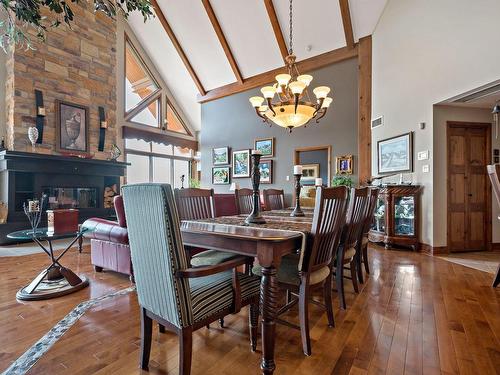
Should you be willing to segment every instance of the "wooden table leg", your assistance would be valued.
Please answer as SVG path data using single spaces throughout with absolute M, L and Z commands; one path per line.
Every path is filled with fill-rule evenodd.
M 275 337 L 275 321 L 277 309 L 278 295 L 278 288 L 276 275 L 278 270 L 272 265 L 262 268 L 262 280 L 261 278 L 260 300 L 262 328 L 262 359 L 261 366 L 262 374 L 273 374 L 276 367 L 274 359 Z

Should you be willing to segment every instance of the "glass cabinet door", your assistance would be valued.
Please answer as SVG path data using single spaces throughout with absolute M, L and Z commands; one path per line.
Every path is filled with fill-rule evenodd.
M 396 235 L 407 236 L 415 236 L 415 198 L 412 196 L 395 196 L 394 199 L 394 231 Z
M 374 220 L 371 229 L 375 231 L 384 233 L 386 230 L 386 208 L 385 201 L 384 197 L 378 197 L 377 202 L 376 209 L 374 215 Z

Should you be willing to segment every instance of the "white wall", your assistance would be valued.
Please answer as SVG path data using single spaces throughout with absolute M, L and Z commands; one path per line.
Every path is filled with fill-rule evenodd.
M 499 18 L 498 13 L 498 0 L 389 0 L 373 35 L 373 94 L 372 117 L 384 116 L 385 125 L 373 130 L 372 139 L 372 173 L 377 174 L 376 144 L 378 140 L 410 131 L 414 131 L 415 156 L 418 151 L 429 150 L 431 159 L 424 162 L 415 161 L 415 171 L 412 177 L 413 181 L 424 185 L 422 216 L 422 242 L 435 246 L 441 245 L 442 234 L 447 228 L 434 225 L 435 208 L 432 202 L 445 199 L 440 191 L 434 192 L 435 178 L 445 178 L 445 175 L 433 176 L 435 157 L 433 142 L 433 105 L 454 96 L 496 80 L 500 78 Z M 422 173 L 423 163 L 429 163 L 431 167 L 430 173 Z M 425 122 L 427 126 L 423 131 L 419 129 L 419 122 Z

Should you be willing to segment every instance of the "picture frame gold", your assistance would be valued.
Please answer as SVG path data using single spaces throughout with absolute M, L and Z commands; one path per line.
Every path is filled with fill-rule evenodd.
M 339 175 L 349 175 L 353 174 L 353 155 L 351 154 L 347 154 L 345 155 L 341 155 L 336 157 L 336 174 Z

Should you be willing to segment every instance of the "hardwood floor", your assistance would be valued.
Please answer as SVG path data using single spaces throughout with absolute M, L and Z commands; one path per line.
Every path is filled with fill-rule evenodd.
M 369 252 L 372 272 L 359 295 L 353 294 L 351 283 L 346 283 L 348 310 L 340 311 L 337 297 L 334 301 L 336 328 L 328 328 L 325 314 L 315 306 L 311 306 L 311 325 L 312 357 L 302 355 L 299 331 L 277 325 L 277 374 L 303 375 L 308 374 L 500 374 L 500 288 L 491 288 L 492 275 L 426 255 L 400 251 L 388 251 L 372 245 Z M 14 299 L 16 291 L 33 278 L 47 261 L 45 254 L 1 258 L 0 263 L 0 372 L 5 369 L 81 301 L 130 286 L 129 278 L 110 272 L 94 273 L 90 265 L 90 256 L 87 248 L 81 255 L 75 252 L 65 255 L 63 263 L 78 273 L 88 275 L 91 286 L 74 294 L 51 300 L 34 302 L 19 302 Z M 90 310 L 38 361 L 28 374 L 148 374 L 138 369 L 139 345 L 139 313 L 136 296 L 133 292 L 104 301 Z M 225 319 L 226 328 L 222 329 L 213 324 L 211 330 L 201 329 L 194 334 L 192 374 L 257 374 L 261 352 L 251 353 L 249 345 L 246 311 Z M 178 345 L 176 337 L 169 333 L 161 334 L 155 329 L 149 374 L 178 374 Z M 292 309 L 287 319 L 297 321 L 297 311 Z

